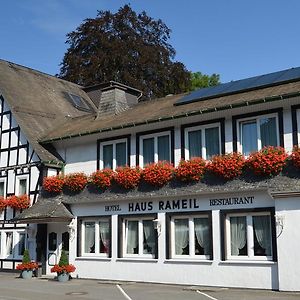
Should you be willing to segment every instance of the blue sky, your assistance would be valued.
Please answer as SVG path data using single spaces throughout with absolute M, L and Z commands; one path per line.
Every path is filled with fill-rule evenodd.
M 139 12 L 145 10 L 152 18 L 160 18 L 172 29 L 171 42 L 177 53 L 176 59 L 182 62 L 192 71 L 200 71 L 207 74 L 220 73 L 222 82 L 240 79 L 293 67 L 300 66 L 300 24 L 299 20 L 300 0 L 253 0 L 249 1 L 237 0 L 143 0 L 124 1 L 120 0 L 48 0 L 44 1 L 36 0 L 11 0 L 1 2 L 0 35 L 0 58 L 33 68 L 51 74 L 59 73 L 59 65 L 67 48 L 65 42 L 67 33 L 73 30 L 86 18 L 92 18 L 96 16 L 98 10 L 110 10 L 115 11 L 124 4 L 130 3 L 133 9 Z

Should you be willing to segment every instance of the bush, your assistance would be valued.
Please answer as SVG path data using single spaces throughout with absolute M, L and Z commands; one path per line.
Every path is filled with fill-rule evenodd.
M 64 182 L 63 186 L 67 188 L 70 191 L 75 192 L 79 192 L 83 190 L 87 184 L 88 180 L 86 175 L 83 173 L 75 173 L 67 175 L 64 178 Z
M 132 167 L 125 166 L 127 167 L 121 167 L 117 168 L 115 173 L 114 178 L 117 184 L 126 189 L 132 189 L 138 186 L 139 183 L 141 178 L 141 172 L 139 168 L 137 167 Z
M 7 198 L 7 206 L 9 206 L 17 210 L 26 209 L 30 206 L 30 199 L 28 195 L 24 194 L 25 195 L 18 196 L 14 195 Z
M 166 162 L 162 161 L 164 162 L 159 162 L 146 165 L 144 169 L 143 168 L 142 176 L 146 183 L 151 184 L 151 185 L 160 187 L 164 185 L 172 179 L 172 176 L 174 171 L 174 167 L 168 162 Z
M 106 169 L 102 170 L 99 170 L 93 173 L 90 177 L 90 183 L 101 189 L 105 189 L 111 186 L 111 184 L 113 176 L 113 171 L 110 169 Z
M 184 182 L 195 181 L 199 181 L 203 176 L 205 168 L 206 163 L 205 163 L 204 159 L 200 158 L 195 158 L 188 161 L 182 160 L 181 160 L 178 166 L 175 170 L 175 175 L 177 179 Z
M 50 193 L 61 193 L 63 188 L 64 181 L 63 177 L 59 176 L 51 176 L 49 177 L 45 177 L 43 181 L 43 186 L 44 190 L 45 190 Z
M 296 146 L 296 148 L 295 146 L 291 155 L 291 158 L 292 162 L 296 168 L 300 168 L 300 148 Z
M 30 254 L 29 255 L 29 250 L 27 249 L 25 249 L 23 255 L 22 262 L 23 264 L 28 263 L 32 262 L 31 261 Z
M 65 251 L 63 249 L 61 252 L 60 261 L 59 259 L 59 264 L 58 264 L 60 267 L 69 265 L 68 257 Z

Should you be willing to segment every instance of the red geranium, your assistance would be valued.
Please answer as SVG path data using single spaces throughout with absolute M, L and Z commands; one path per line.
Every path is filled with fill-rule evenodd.
M 288 156 L 283 147 L 277 147 L 269 146 L 265 147 L 259 151 L 251 154 L 250 155 L 247 161 L 247 165 L 253 170 L 256 175 L 266 176 L 270 176 L 279 174 L 282 170 L 286 162 Z
M 237 153 L 231 153 L 229 154 L 214 156 L 210 162 L 208 163 L 207 168 L 209 171 L 220 177 L 222 177 L 227 180 L 232 179 L 241 175 L 242 174 L 242 170 L 245 164 L 245 159 L 241 154 Z
M 154 186 L 162 186 L 172 179 L 172 176 L 174 171 L 174 167 L 168 162 L 166 162 L 162 161 L 164 162 L 159 162 L 146 165 L 144 169 L 143 168 L 142 176 L 145 181 L 150 184 Z
M 63 177 L 59 176 L 52 176 L 44 178 L 43 183 L 43 187 L 47 192 L 52 193 L 61 193 L 63 187 L 64 181 Z
M 57 264 L 56 264 L 51 268 L 51 272 L 54 273 L 55 273 L 55 272 L 59 274 L 66 273 L 71 273 L 75 271 L 76 269 L 76 267 L 75 266 L 71 264 L 60 266 Z
M 5 198 L 1 196 L 0 197 L 0 211 L 3 211 L 6 206 L 7 206 L 7 202 Z
M 35 262 L 30 262 L 28 263 L 22 263 L 17 265 L 16 268 L 18 270 L 24 271 L 25 270 L 33 270 L 38 268 L 38 264 Z
M 90 182 L 100 189 L 105 189 L 111 186 L 111 182 L 113 177 L 113 171 L 110 169 L 106 169 L 102 170 L 99 170 L 93 173 L 90 177 Z
M 137 167 L 132 167 L 124 166 L 126 167 L 121 167 L 117 168 L 115 173 L 114 178 L 118 185 L 119 185 L 125 188 L 126 189 L 131 189 L 135 188 L 139 184 L 141 177 L 141 172 L 139 168 Z
M 300 168 L 300 148 L 296 146 L 296 148 L 295 146 L 291 155 L 291 158 L 293 163 L 295 167 Z
M 11 196 L 6 199 L 8 207 L 9 206 L 17 210 L 24 209 L 28 208 L 30 205 L 30 199 L 28 195 L 24 194 L 24 195 L 17 196 L 15 195 Z
M 177 179 L 184 182 L 193 181 L 199 181 L 203 176 L 206 163 L 203 159 L 199 157 L 200 158 L 194 158 L 188 161 L 182 160 L 180 162 L 178 166 L 175 170 L 175 175 Z
M 66 175 L 64 178 L 64 184 L 63 186 L 67 188 L 69 190 L 75 192 L 79 192 L 83 190 L 87 184 L 88 180 L 86 175 L 83 173 L 71 173 L 73 174 Z

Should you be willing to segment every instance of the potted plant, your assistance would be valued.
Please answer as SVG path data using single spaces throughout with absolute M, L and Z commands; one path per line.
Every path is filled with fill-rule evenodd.
M 23 256 L 22 263 L 17 265 L 16 269 L 19 270 L 21 270 L 21 277 L 24 279 L 31 279 L 32 277 L 33 270 L 37 269 L 38 268 L 38 264 L 35 262 L 31 262 L 31 261 L 28 249 L 24 250 Z
M 59 264 L 55 264 L 51 269 L 51 272 L 54 273 L 56 272 L 57 274 L 57 278 L 59 282 L 64 282 L 68 281 L 70 277 L 70 273 L 75 271 L 76 269 L 74 265 L 70 264 L 69 265 L 68 257 L 64 250 L 62 250 L 61 255 L 59 262 Z

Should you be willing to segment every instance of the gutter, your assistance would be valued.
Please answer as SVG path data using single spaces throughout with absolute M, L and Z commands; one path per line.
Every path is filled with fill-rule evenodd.
M 283 94 L 282 95 L 266 97 L 238 103 L 211 108 L 207 109 L 197 110 L 170 116 L 166 117 L 161 117 L 153 119 L 149 119 L 141 122 L 134 122 L 116 126 L 99 129 L 91 131 L 87 131 L 82 133 L 78 133 L 51 139 L 45 140 L 40 141 L 40 143 L 45 144 L 68 139 L 99 133 L 108 132 L 128 128 L 155 123 L 193 116 L 222 111 L 237 108 L 245 107 L 249 106 L 277 101 L 283 100 L 300 96 L 300 92 L 295 92 L 291 93 Z

